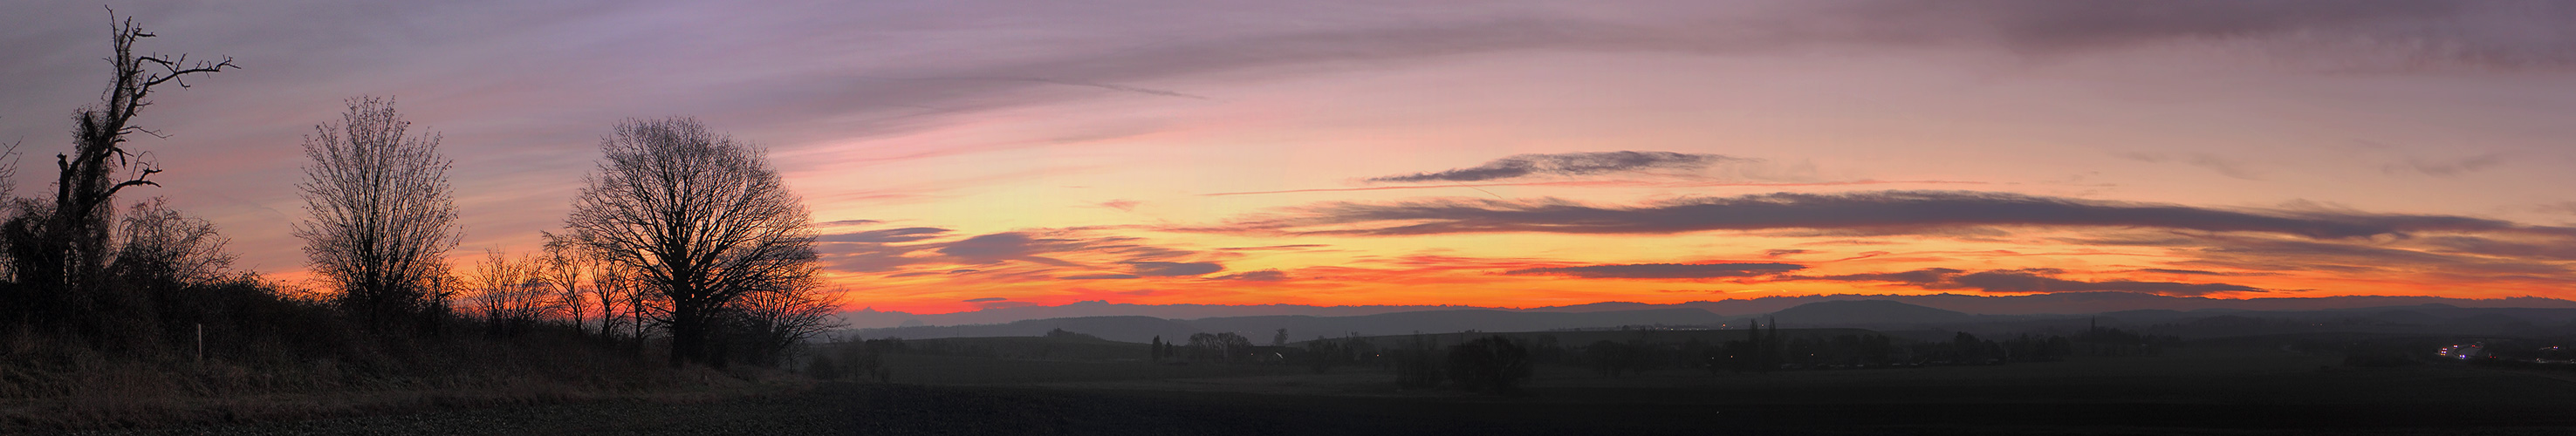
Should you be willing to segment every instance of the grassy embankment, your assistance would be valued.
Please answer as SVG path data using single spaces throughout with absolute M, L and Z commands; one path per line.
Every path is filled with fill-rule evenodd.
M 184 341 L 134 335 L 142 340 L 108 341 L 67 334 L 38 334 L 24 327 L 0 333 L 0 432 L 139 427 L 288 420 L 471 407 L 536 404 L 618 398 L 663 401 L 702 401 L 795 388 L 798 379 L 776 371 L 737 367 L 726 370 L 670 367 L 656 350 L 639 350 L 630 342 L 611 342 L 555 324 L 499 335 L 470 321 L 452 320 L 435 333 L 367 334 L 321 304 L 270 298 L 260 304 L 233 304 L 247 320 L 224 320 L 210 328 L 203 358 L 198 357 L 193 336 Z

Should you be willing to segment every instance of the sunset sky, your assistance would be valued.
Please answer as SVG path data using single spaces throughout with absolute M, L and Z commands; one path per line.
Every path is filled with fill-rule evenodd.
M 541 231 L 558 229 L 610 126 L 626 117 L 694 116 L 714 129 L 762 146 L 812 212 L 830 281 L 856 307 L 929 313 L 1092 300 L 1149 304 L 1442 304 L 1523 307 L 1618 301 L 1658 303 L 1823 293 L 2012 295 L 2096 290 L 2237 298 L 2349 295 L 2576 296 L 2576 4 L 2558 2 L 2232 1 L 2135 2 L 1951 1 L 1394 2 L 773 1 L 111 2 L 158 36 L 137 44 L 143 51 L 235 60 L 242 67 L 157 93 L 137 122 L 169 136 L 132 142 L 167 170 L 123 202 L 158 196 L 221 227 L 240 268 L 300 281 L 306 260 L 288 226 L 303 219 L 301 139 L 359 95 L 392 97 L 416 130 L 441 133 L 464 225 L 460 266 L 488 250 L 534 251 Z M 15 195 L 46 193 L 77 108 L 96 103 L 107 79 L 109 13 L 94 2 L 16 1 L 0 7 L 0 144 L 20 142 Z

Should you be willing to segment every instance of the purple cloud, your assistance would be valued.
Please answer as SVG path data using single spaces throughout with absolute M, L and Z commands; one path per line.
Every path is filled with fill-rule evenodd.
M 1518 269 L 1503 273 L 1509 275 L 1558 275 L 1585 278 L 1668 279 L 1683 279 L 1749 277 L 1784 273 L 1804 269 L 1803 265 L 1780 263 L 1714 263 L 1710 264 L 1622 264 Z
M 2041 293 L 2113 291 L 2178 296 L 2193 296 L 2224 292 L 2270 292 L 2266 289 L 2222 283 L 2189 283 L 2118 280 L 2102 281 L 2081 281 L 2056 278 L 2064 270 L 2041 268 L 1970 272 L 1945 268 L 1929 268 L 1902 272 L 1817 276 L 1798 276 L 1780 277 L 1779 281 L 1891 282 L 1928 289 L 1960 289 L 1991 293 Z
M 1134 275 L 1145 276 L 1194 276 L 1218 272 L 1224 269 L 1222 265 L 1211 262 L 1127 262 L 1134 270 Z
M 821 235 L 816 238 L 816 242 L 886 243 L 910 242 L 939 237 L 950 231 L 946 229 L 927 227 L 911 227 L 892 229 L 863 231 L 838 234 Z
M 2090 200 L 1996 192 L 1944 191 L 1882 191 L 1830 194 L 1782 193 L 1660 201 L 1634 206 L 1596 206 L 1555 199 L 1523 201 L 1442 199 L 1380 204 L 1333 202 L 1289 209 L 1284 213 L 1241 219 L 1224 226 L 1174 229 L 1191 231 L 1382 236 L 1514 232 L 1594 234 L 1662 234 L 1716 230 L 1814 229 L 1877 235 L 1920 233 L 1950 233 L 1990 226 L 2108 227 L 2276 233 L 2322 239 L 2360 238 L 2381 235 L 2404 236 L 2414 232 L 2507 231 L 2571 234 L 2571 229 L 2527 227 L 2499 220 L 2445 215 L 2373 214 L 2358 212 L 2222 209 L 2166 204 Z
M 1654 151 L 1600 152 L 1548 154 L 1520 154 L 1492 161 L 1475 167 L 1452 169 L 1436 172 L 1374 177 L 1363 180 L 1372 183 L 1458 182 L 1483 181 L 1540 176 L 1568 176 L 1660 170 L 1697 170 L 1719 161 L 1745 161 L 1749 159 L 1710 154 L 1700 154 Z
M 1285 281 L 1290 278 L 1283 272 L 1275 269 L 1254 271 L 1216 276 L 1205 278 L 1209 280 L 1219 280 L 1265 282 L 1274 282 Z

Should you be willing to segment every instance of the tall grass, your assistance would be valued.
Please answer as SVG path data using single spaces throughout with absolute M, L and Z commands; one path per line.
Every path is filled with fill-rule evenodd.
M 749 380 L 780 378 L 759 368 L 675 368 L 655 358 L 666 345 L 599 336 L 568 325 L 550 324 L 500 331 L 474 319 L 447 317 L 427 320 L 430 328 L 374 332 L 321 299 L 300 298 L 254 280 L 188 290 L 188 304 L 155 311 L 156 325 L 129 325 L 117 341 L 26 323 L 0 325 L 0 431 L 148 426 L 302 418 L 464 406 L 488 406 L 605 398 L 685 398 L 753 392 L 765 388 Z M 204 330 L 202 358 L 196 332 Z

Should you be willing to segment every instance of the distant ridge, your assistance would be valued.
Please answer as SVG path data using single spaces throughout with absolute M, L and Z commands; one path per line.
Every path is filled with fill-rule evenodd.
M 1887 300 L 1841 300 L 1809 303 L 1771 313 L 1766 317 L 1777 322 L 1798 325 L 1818 325 L 1851 326 L 1941 323 L 1974 320 L 1976 316 L 1960 312 L 1940 309 Z
M 1005 336 L 1036 336 L 1057 328 L 1124 342 L 1148 342 L 1158 335 L 1167 341 L 1184 341 L 1192 333 L 1232 332 L 1266 345 L 1281 328 L 1287 329 L 1292 342 L 1324 337 L 1400 335 L 1414 333 L 1451 333 L 1469 330 L 1506 332 L 1655 325 L 1704 325 L 1725 322 L 1725 317 L 1697 308 L 1663 307 L 1643 310 L 1584 312 L 1542 312 L 1482 309 L 1418 311 L 1335 317 L 1292 315 L 1226 317 L 1174 320 L 1142 316 L 1079 317 L 1026 320 L 1002 324 L 947 326 L 921 326 L 863 329 L 849 331 L 865 338 L 900 337 L 910 339 Z
M 839 313 L 841 321 L 853 328 L 878 328 L 902 326 L 907 324 L 928 326 L 998 324 L 1037 319 L 1115 316 L 1142 316 L 1172 319 L 1191 319 L 1219 317 L 1295 315 L 1318 316 L 1352 316 L 1430 310 L 1492 309 L 1487 307 L 1448 305 L 1397 305 L 1321 306 L 1280 304 L 1258 305 L 1228 305 L 1182 304 L 1158 305 L 1083 301 L 1056 306 L 1019 306 L 940 314 L 914 314 L 897 311 L 877 311 L 870 308 Z
M 874 329 L 908 325 L 937 326 L 1005 324 L 1037 319 L 1124 316 L 1140 316 L 1178 320 L 1254 316 L 1296 316 L 1333 317 L 1444 310 L 1481 310 L 1515 312 L 1585 313 L 1687 308 L 1722 314 L 1745 315 L 1777 312 L 1805 304 L 1828 301 L 1881 300 L 1976 315 L 2090 314 L 2144 310 L 2194 311 L 2201 310 L 2297 311 L 2409 306 L 2437 304 L 2466 308 L 2576 308 L 2576 301 L 2541 297 L 2517 297 L 2489 299 L 2411 296 L 2358 296 L 2227 299 L 2199 297 L 2176 297 L 2120 292 L 2074 292 L 2049 294 L 1998 296 L 1946 294 L 1924 295 L 1835 295 L 1781 296 L 1747 299 L 1661 304 L 1611 302 L 1519 309 L 1466 306 L 1402 305 L 1345 306 L 1273 305 L 1216 305 L 1194 304 L 1156 305 L 1087 301 L 1055 306 L 1023 306 L 941 314 L 922 314 L 866 309 L 839 313 L 840 321 L 851 328 Z

